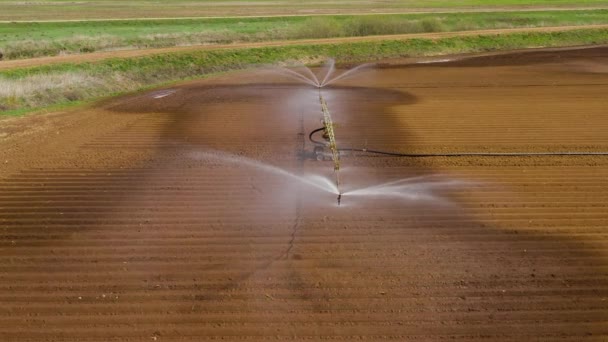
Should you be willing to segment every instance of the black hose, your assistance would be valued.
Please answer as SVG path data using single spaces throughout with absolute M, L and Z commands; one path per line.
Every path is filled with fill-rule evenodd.
M 494 156 L 505 157 L 528 156 L 604 156 L 608 155 L 608 152 L 508 152 L 504 153 L 494 152 L 472 152 L 450 153 L 399 153 L 382 151 L 365 149 L 345 148 L 343 149 L 339 149 L 339 151 L 347 151 L 360 152 L 393 156 L 400 157 L 452 157 L 475 156 Z
M 399 157 L 453 157 L 476 156 L 488 157 L 491 156 L 507 157 L 530 156 L 608 156 L 608 152 L 507 152 L 503 153 L 495 152 L 472 152 L 450 153 L 400 153 L 366 149 L 350 148 L 342 148 L 337 151 L 359 152 L 392 156 Z M 314 139 L 314 134 L 325 129 L 325 126 L 312 131 L 309 135 L 309 140 L 315 144 L 325 146 L 328 144 L 322 141 L 318 141 Z
M 325 127 L 321 127 L 312 131 L 309 135 L 309 140 L 313 143 L 315 144 L 324 146 L 327 145 L 326 142 L 322 141 L 318 141 L 313 138 L 314 134 L 320 131 L 326 130 L 325 129 Z

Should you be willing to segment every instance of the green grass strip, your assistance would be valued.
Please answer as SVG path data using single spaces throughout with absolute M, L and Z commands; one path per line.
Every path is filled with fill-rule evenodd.
M 434 32 L 447 32 L 473 30 L 557 26 L 572 26 L 608 23 L 608 9 L 590 10 L 450 13 L 431 13 L 351 16 L 346 15 L 291 17 L 237 18 L 109 21 L 9 23 L 0 23 L 0 50 L 4 55 L 4 59 L 16 59 L 58 55 L 64 53 L 84 53 L 126 48 L 132 49 L 158 48 L 175 46 L 243 42 L 343 37 Z

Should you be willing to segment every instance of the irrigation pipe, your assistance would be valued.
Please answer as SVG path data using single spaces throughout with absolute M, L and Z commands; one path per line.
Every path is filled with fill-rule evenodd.
M 382 151 L 369 149 L 349 148 L 341 148 L 337 151 L 359 152 L 392 156 L 399 157 L 462 157 L 466 156 L 501 157 L 537 156 L 608 156 L 608 152 L 557 152 L 507 152 L 503 153 L 497 152 L 469 152 L 447 153 L 403 153 Z M 315 134 L 325 129 L 322 127 L 312 131 L 309 135 L 309 140 L 316 145 L 320 145 L 327 146 L 327 143 L 313 139 Z
M 327 144 L 326 142 L 320 141 L 314 139 L 314 134 L 316 134 L 318 132 L 325 130 L 325 127 L 321 127 L 312 131 L 309 135 L 309 140 L 313 143 L 317 145 L 319 145 L 326 146 Z

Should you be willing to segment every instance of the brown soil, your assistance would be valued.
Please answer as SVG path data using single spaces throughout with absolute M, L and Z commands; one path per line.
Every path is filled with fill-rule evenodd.
M 109 17 L 92 16 L 87 18 L 81 15 L 97 14 L 89 9 L 88 13 L 80 13 L 76 16 L 64 16 L 60 18 L 45 13 L 41 18 L 34 18 L 30 15 L 27 19 L 14 18 L 10 20 L 0 20 L 0 23 L 29 23 L 52 22 L 79 22 L 92 20 L 106 22 L 138 20 L 138 21 L 188 19 L 219 19 L 252 18 L 296 17 L 321 16 L 350 15 L 362 16 L 377 15 L 406 14 L 410 13 L 423 14 L 461 13 L 508 12 L 558 11 L 585 10 L 595 10 L 606 9 L 608 6 L 561 6 L 557 7 L 551 6 L 494 6 L 490 7 L 436 8 L 397 8 L 393 10 L 389 10 L 385 7 L 381 9 L 358 9 L 352 8 L 352 3 L 348 3 L 349 9 L 341 8 L 335 8 L 323 11 L 300 11 L 300 13 L 288 12 L 280 12 L 272 14 L 262 12 L 254 13 L 250 11 L 243 13 L 227 11 L 220 13 L 195 13 L 191 12 L 174 13 L 163 11 L 154 16 L 139 17 L 131 13 L 121 13 L 124 15 L 116 15 Z M 245 7 L 245 10 L 251 10 L 239 3 L 239 7 Z
M 68 21 L 101 20 L 113 21 L 120 20 L 137 20 L 214 17 L 212 18 L 239 17 L 300 16 L 311 15 L 357 15 L 380 14 L 416 13 L 477 12 L 500 11 L 551 11 L 591 9 L 607 9 L 606 4 L 597 3 L 560 3 L 553 6 L 535 4 L 515 5 L 497 5 L 493 2 L 486 5 L 471 6 L 453 5 L 445 7 L 436 7 L 426 1 L 379 0 L 347 1 L 306 1 L 295 3 L 291 0 L 277 1 L 245 1 L 199 2 L 172 0 L 170 4 L 151 1 L 135 3 L 87 1 L 87 0 L 67 3 L 46 1 L 40 2 L 0 2 L 0 22 L 27 22 L 50 21 L 55 22 Z
M 35 67 L 47 65 L 66 63 L 78 63 L 93 62 L 113 58 L 130 58 L 169 53 L 205 50 L 242 49 L 279 46 L 319 44 L 330 44 L 387 40 L 403 40 L 420 38 L 435 39 L 464 36 L 493 35 L 523 32 L 551 32 L 598 28 L 608 28 L 608 25 L 581 25 L 579 26 L 569 26 L 549 27 L 502 29 L 479 30 L 458 32 L 426 33 L 354 37 L 319 39 L 308 39 L 251 43 L 216 44 L 166 48 L 127 50 L 102 52 L 34 58 L 28 59 L 0 61 L 0 70 Z
M 437 200 L 422 199 L 421 178 L 409 189 L 413 199 L 344 196 L 338 208 L 335 196 L 261 169 L 221 160 L 227 153 L 256 160 L 297 173 L 332 177 L 332 162 L 314 160 L 307 133 L 321 125 L 317 91 L 275 76 L 252 72 L 187 83 L 168 93 L 158 91 L 123 97 L 89 109 L 1 121 L 0 170 L 0 341 L 82 341 L 329 340 L 380 340 L 605 341 L 608 337 L 608 157 L 428 158 L 417 159 L 345 154 L 342 161 L 344 191 L 415 176 L 466 181 L 464 186 L 436 189 Z M 543 64 L 534 54 L 479 58 L 442 64 L 394 65 L 367 70 L 323 90 L 333 114 L 339 146 L 409 152 L 500 151 L 608 151 L 608 97 L 607 55 L 604 50 L 557 51 Z

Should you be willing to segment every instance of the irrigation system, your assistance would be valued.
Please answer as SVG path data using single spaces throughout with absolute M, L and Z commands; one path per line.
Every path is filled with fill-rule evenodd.
M 323 118 L 323 128 L 325 132 L 324 137 L 326 137 L 328 141 L 327 147 L 331 150 L 331 157 L 334 164 L 334 170 L 336 186 L 338 190 L 338 198 L 337 196 L 338 205 L 340 205 L 342 194 L 340 187 L 340 179 L 339 175 L 340 167 L 340 154 L 337 145 L 333 128 L 333 123 L 329 109 L 325 100 L 322 94 L 320 86 L 319 89 L 319 99 L 321 107 Z
M 515 157 L 538 156 L 608 156 L 608 152 L 567 151 L 547 152 L 466 152 L 444 153 L 405 153 L 385 151 L 363 148 L 339 148 L 337 152 L 358 152 L 391 156 L 398 157 L 462 157 L 471 156 L 494 157 Z M 320 132 L 325 130 L 325 127 L 320 127 L 310 132 L 309 136 L 309 140 L 313 143 L 319 146 L 323 146 L 327 143 L 315 139 L 315 135 Z
M 469 152 L 443 153 L 405 153 L 385 151 L 363 148 L 338 148 L 334 130 L 334 124 L 326 101 L 322 93 L 322 88 L 336 81 L 352 75 L 357 71 L 369 66 L 370 64 L 361 65 L 334 76 L 336 70 L 334 61 L 330 60 L 328 64 L 328 69 L 321 81 L 317 77 L 308 67 L 304 66 L 305 75 L 286 68 L 278 68 L 277 71 L 284 75 L 318 88 L 318 92 L 321 109 L 323 127 L 318 128 L 312 131 L 309 135 L 309 140 L 316 145 L 314 150 L 317 160 L 333 160 L 335 183 L 338 194 L 337 200 L 339 205 L 343 194 L 340 187 L 340 152 L 357 152 L 398 157 L 464 157 L 471 156 L 494 157 L 516 157 L 539 156 L 608 156 L 608 152 L 567 151 L 549 152 Z M 322 132 L 323 141 L 315 139 L 315 134 Z

